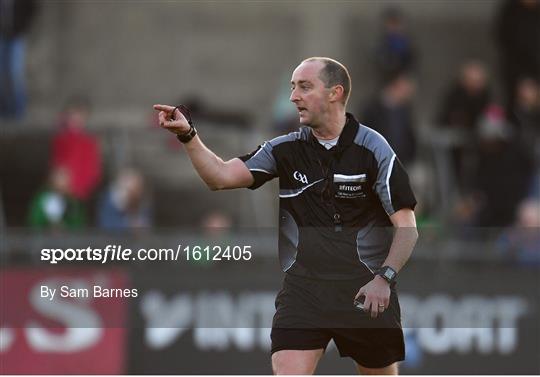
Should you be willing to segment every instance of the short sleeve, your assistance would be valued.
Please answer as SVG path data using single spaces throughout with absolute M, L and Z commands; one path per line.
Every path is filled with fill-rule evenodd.
M 414 209 L 417 203 L 415 196 L 410 185 L 409 178 L 402 164 L 397 156 L 384 137 L 375 131 L 371 130 L 367 143 L 375 158 L 376 179 L 373 188 L 379 198 L 384 209 L 389 216 L 401 209 L 406 208 Z
M 417 203 L 415 196 L 410 185 L 409 177 L 400 161 L 394 153 L 388 165 L 383 164 L 379 167 L 378 182 L 379 189 L 377 193 L 386 211 L 389 216 L 401 209 L 406 208 L 414 209 Z
M 238 158 L 244 162 L 254 177 L 254 184 L 248 188 L 251 189 L 255 189 L 261 186 L 268 181 L 276 177 L 277 175 L 276 161 L 272 152 L 272 146 L 270 142 L 265 142 L 254 151 Z

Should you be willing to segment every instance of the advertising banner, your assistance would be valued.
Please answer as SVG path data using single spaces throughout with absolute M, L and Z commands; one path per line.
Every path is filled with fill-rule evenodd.
M 523 268 L 497 263 L 414 261 L 401 274 L 398 288 L 405 331 L 407 356 L 401 367 L 402 373 L 424 374 L 448 373 L 453 374 L 488 374 L 511 373 L 536 374 L 540 372 L 538 357 L 540 353 L 539 306 L 540 289 L 538 268 Z M 270 268 L 245 271 L 241 274 L 232 274 L 223 269 L 210 267 L 194 273 L 170 274 L 162 270 L 157 276 L 150 270 L 134 276 L 134 282 L 141 296 L 131 309 L 133 330 L 131 334 L 129 373 L 220 374 L 271 374 L 270 353 L 270 330 L 274 309 L 274 301 L 282 276 L 279 270 Z M 319 373 L 355 374 L 354 365 L 350 359 L 341 359 L 331 342 L 318 368 Z
M 119 289 L 129 289 L 129 277 L 124 271 L 116 269 L 74 268 L 64 267 L 47 269 L 39 268 L 4 269 L 0 273 L 1 299 L 0 332 L 0 365 L 2 374 L 120 374 L 125 372 L 125 355 L 128 330 L 125 325 L 127 310 L 126 302 L 118 298 L 96 298 L 95 293 L 108 287 Z
M 274 301 L 284 275 L 277 264 L 259 260 L 248 264 L 139 264 L 105 269 L 92 267 L 16 268 L 4 269 L 1 274 L 0 365 L 3 373 L 51 374 L 270 374 L 270 328 L 275 310 Z M 539 374 L 540 366 L 537 357 L 540 353 L 539 306 L 540 289 L 538 268 L 515 266 L 500 262 L 432 261 L 422 259 L 413 261 L 401 272 L 398 287 L 406 345 L 406 360 L 400 365 L 403 374 L 497 374 L 502 373 Z M 353 360 L 340 358 L 335 346 L 331 341 L 317 369 L 318 373 L 353 374 L 355 370 Z M 117 297 L 103 297 L 104 292 L 117 293 Z

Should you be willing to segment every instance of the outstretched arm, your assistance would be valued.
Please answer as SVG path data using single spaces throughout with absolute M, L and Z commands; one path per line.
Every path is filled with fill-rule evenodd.
M 203 143 L 197 134 L 194 138 L 185 144 L 185 148 L 194 167 L 198 174 L 211 190 L 218 190 L 247 187 L 253 185 L 254 179 L 251 173 L 244 163 L 239 158 L 234 158 L 228 161 L 224 161 L 203 144 Z M 185 134 L 189 131 L 190 126 L 186 119 L 180 111 L 173 106 L 163 105 L 154 105 L 154 109 L 159 111 L 159 123 L 161 127 L 166 129 L 175 134 L 180 135 Z

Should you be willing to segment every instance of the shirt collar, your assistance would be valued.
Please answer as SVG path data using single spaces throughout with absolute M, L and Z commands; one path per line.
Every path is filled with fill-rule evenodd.
M 339 137 L 338 144 L 333 148 L 343 149 L 349 146 L 353 143 L 355 137 L 358 131 L 359 125 L 353 114 L 346 112 L 346 122 L 344 127 Z M 321 145 L 310 129 L 308 136 L 308 140 L 312 143 L 314 143 L 321 147 Z

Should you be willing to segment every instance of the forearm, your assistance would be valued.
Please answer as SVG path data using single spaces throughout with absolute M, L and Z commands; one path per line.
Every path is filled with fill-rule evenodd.
M 200 177 L 207 185 L 212 190 L 217 190 L 223 188 L 224 185 L 223 180 L 223 175 L 225 162 L 208 148 L 207 148 L 197 134 L 192 140 L 184 145 L 192 164 Z
M 389 266 L 397 272 L 403 267 L 410 257 L 414 247 L 418 238 L 418 232 L 416 226 L 416 222 L 414 213 L 412 209 L 404 208 L 394 213 L 390 218 L 391 221 L 395 229 L 393 240 L 387 257 L 382 266 Z
M 418 238 L 418 233 L 415 225 L 408 227 L 396 227 L 395 230 L 393 240 L 388 255 L 383 264 L 383 266 L 389 266 L 397 272 L 406 264 L 411 255 Z
M 416 243 L 418 236 L 413 209 L 401 209 L 389 217 L 395 228 L 393 240 L 390 248 L 389 253 L 382 266 L 389 266 L 397 272 L 403 267 L 409 258 Z M 382 276 L 377 274 L 372 280 L 361 288 L 355 298 L 365 295 L 364 307 L 371 311 L 371 316 L 376 317 L 381 311 L 381 307 L 388 308 L 390 300 L 390 285 L 386 279 Z

